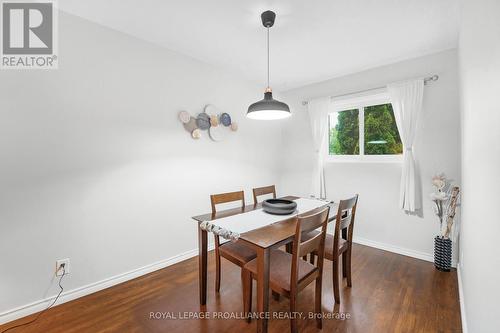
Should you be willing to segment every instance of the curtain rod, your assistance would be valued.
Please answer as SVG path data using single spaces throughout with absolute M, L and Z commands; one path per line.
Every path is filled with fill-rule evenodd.
M 380 87 L 372 88 L 358 91 L 342 94 L 340 95 L 330 96 L 330 98 L 334 98 L 346 96 L 374 90 L 378 90 L 381 89 L 386 88 L 386 86 L 382 86 Z M 434 75 L 427 77 L 424 78 L 424 85 L 432 81 L 437 81 L 439 78 L 439 76 L 435 74 Z M 304 105 L 304 106 L 308 104 L 308 101 L 302 101 L 302 105 Z

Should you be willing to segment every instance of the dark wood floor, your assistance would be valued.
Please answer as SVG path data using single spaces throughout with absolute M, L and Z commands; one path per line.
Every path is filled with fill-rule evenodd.
M 207 307 L 199 307 L 198 289 L 197 258 L 193 258 L 147 275 L 56 307 L 48 311 L 36 322 L 27 327 L 12 330 L 8 333 L 23 332 L 63 333 L 79 332 L 179 332 L 183 333 L 200 332 L 256 332 L 255 320 L 249 324 L 241 319 L 150 319 L 150 312 L 168 313 L 172 316 L 180 317 L 178 313 L 207 311 L 213 316 L 225 312 L 231 312 L 239 316 L 242 310 L 240 270 L 235 266 L 223 260 L 222 286 L 220 295 L 216 296 L 214 290 L 214 259 L 211 253 L 209 261 L 209 290 Z M 327 319 L 323 321 L 323 332 L 461 332 L 461 325 L 456 272 L 445 273 L 436 271 L 431 263 L 356 244 L 353 251 L 353 289 L 345 287 L 345 279 L 341 291 L 341 305 L 335 307 L 335 313 L 349 315 L 349 319 Z M 331 265 L 327 260 L 324 279 L 323 296 L 323 310 L 326 315 L 333 315 L 333 300 L 331 276 Z M 298 309 L 305 317 L 313 310 L 314 284 L 299 294 Z M 269 323 L 269 332 L 289 332 L 289 319 L 272 319 Z M 287 312 L 288 300 L 283 298 L 278 302 L 271 299 L 270 310 L 277 314 Z M 299 332 L 319 332 L 313 319 L 299 320 Z M 0 331 L 15 324 L 29 320 L 31 316 L 0 327 Z

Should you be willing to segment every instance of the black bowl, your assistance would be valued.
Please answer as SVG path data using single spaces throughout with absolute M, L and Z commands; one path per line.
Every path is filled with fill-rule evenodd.
M 270 214 L 279 215 L 287 215 L 291 214 L 295 212 L 298 204 L 294 201 L 282 199 L 267 199 L 262 202 L 262 207 L 264 211 Z

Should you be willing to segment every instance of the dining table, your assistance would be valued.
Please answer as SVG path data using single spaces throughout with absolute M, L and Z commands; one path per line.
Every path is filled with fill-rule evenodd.
M 303 203 L 297 207 L 303 207 L 291 215 L 274 216 L 268 225 L 264 212 L 257 212 L 258 210 L 263 211 L 261 203 L 204 214 L 191 217 L 198 225 L 199 261 L 199 300 L 201 305 L 205 305 L 207 298 L 207 267 L 208 245 L 208 231 L 202 226 L 211 223 L 215 224 L 230 219 L 235 231 L 238 230 L 238 224 L 248 224 L 249 219 L 260 217 L 261 223 L 256 223 L 257 227 L 253 228 L 251 224 L 244 229 L 245 231 L 237 234 L 237 241 L 242 242 L 257 253 L 257 315 L 257 332 L 262 333 L 267 332 L 269 313 L 269 291 L 270 257 L 270 251 L 293 241 L 296 230 L 296 216 L 313 214 L 322 210 L 325 206 L 330 205 L 329 222 L 336 219 L 338 204 L 324 200 L 305 198 L 294 196 L 287 196 L 280 198 Z

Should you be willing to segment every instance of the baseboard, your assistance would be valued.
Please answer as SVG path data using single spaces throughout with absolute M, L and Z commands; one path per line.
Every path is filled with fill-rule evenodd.
M 198 249 L 193 249 L 166 259 L 115 276 L 93 283 L 74 289 L 63 292 L 54 306 L 65 303 L 70 301 L 99 291 L 127 281 L 172 265 L 198 255 Z M 18 319 L 43 310 L 54 300 L 55 295 L 50 297 L 37 301 L 0 313 L 0 324 L 2 324 Z M 213 245 L 209 244 L 209 250 L 213 249 Z
M 422 252 L 400 247 L 393 245 L 379 242 L 370 240 L 363 238 L 354 237 L 352 242 L 367 246 L 368 246 L 387 251 L 407 256 L 427 261 L 432 262 L 434 261 L 433 255 L 428 253 Z
M 467 333 L 468 331 L 466 316 L 465 305 L 465 301 L 463 287 L 461 268 L 460 264 L 458 262 L 457 267 L 457 276 L 458 280 L 459 296 L 460 310 L 461 314 L 462 330 L 463 333 Z

